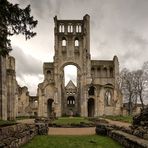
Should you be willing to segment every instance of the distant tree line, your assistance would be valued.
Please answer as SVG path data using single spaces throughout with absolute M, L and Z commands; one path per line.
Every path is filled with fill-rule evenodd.
M 120 73 L 120 75 L 118 79 L 119 88 L 121 91 L 123 95 L 124 101 L 128 103 L 128 111 L 129 115 L 131 115 L 133 110 L 133 108 L 137 106 L 138 100 L 141 102 L 141 107 L 144 108 L 144 100 L 148 98 L 148 61 L 143 64 L 142 68 L 137 70 L 131 71 L 126 68 L 122 69 Z

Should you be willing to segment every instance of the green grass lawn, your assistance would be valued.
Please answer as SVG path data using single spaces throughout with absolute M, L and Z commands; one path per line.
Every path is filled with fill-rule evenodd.
M 111 119 L 112 120 L 125 122 L 132 123 L 133 119 L 132 118 L 134 117 L 130 116 L 104 116 L 104 118 Z
M 24 148 L 120 148 L 123 146 L 120 146 L 117 142 L 112 140 L 111 138 L 97 135 L 92 135 L 94 136 L 37 136 L 32 139 L 29 143 L 21 147 Z
M 27 116 L 19 116 L 15 118 L 17 119 L 15 120 L 19 120 L 28 119 L 32 119 L 36 117 L 31 116 L 33 117 Z
M 81 117 L 63 117 L 59 118 L 56 120 L 52 122 L 58 125 L 62 125 L 73 124 L 80 124 L 81 122 L 88 123 L 92 123 L 92 122 L 85 118 Z

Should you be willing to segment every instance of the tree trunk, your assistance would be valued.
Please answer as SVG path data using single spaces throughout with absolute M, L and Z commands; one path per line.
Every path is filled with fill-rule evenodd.
M 128 110 L 128 114 L 131 115 L 132 115 L 132 107 L 131 94 L 129 97 Z
M 142 109 L 144 109 L 144 105 L 143 100 L 141 93 L 139 94 L 141 95 L 139 95 L 142 107 Z

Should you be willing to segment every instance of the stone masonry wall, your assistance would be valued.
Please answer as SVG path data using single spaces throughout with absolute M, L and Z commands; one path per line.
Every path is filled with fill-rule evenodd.
M 18 148 L 22 145 L 26 143 L 30 140 L 36 135 L 37 135 L 38 131 L 38 127 L 37 129 L 36 125 L 32 124 L 17 124 L 15 125 L 3 127 L 0 127 L 0 148 L 8 148 L 6 147 L 13 148 Z
M 101 135 L 106 135 L 117 141 L 122 145 L 127 148 L 147 148 L 148 146 L 148 139 L 143 137 L 137 137 L 139 136 L 134 133 L 134 130 L 129 127 L 127 128 L 113 125 L 105 124 L 101 124 L 101 123 L 96 126 L 96 134 Z

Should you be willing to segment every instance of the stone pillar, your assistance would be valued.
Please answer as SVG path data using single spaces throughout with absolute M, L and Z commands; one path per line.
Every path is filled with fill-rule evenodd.
M 99 116 L 98 113 L 98 96 L 95 96 L 95 111 L 94 115 L 95 117 Z
M 59 83 L 58 89 L 56 90 L 58 90 L 57 99 L 56 98 L 57 102 L 57 107 L 56 108 L 57 110 L 56 115 L 57 117 L 61 117 L 62 113 L 62 104 L 61 106 L 62 101 L 61 88 L 61 82 L 60 84 L 61 80 Z M 57 82 L 57 84 L 58 84 L 58 83 Z
M 0 119 L 3 120 L 7 120 L 7 94 L 6 79 L 6 57 L 0 56 Z
M 7 67 L 6 65 L 7 71 L 6 70 L 7 76 L 7 112 L 8 120 L 15 120 L 15 98 L 16 88 L 16 84 L 15 69 L 15 59 L 13 57 L 9 56 L 7 59 Z
M 44 90 L 41 89 L 43 88 L 39 88 L 42 86 L 39 86 L 38 91 L 38 117 L 43 117 L 44 116 L 43 112 L 44 108 Z
M 103 86 L 100 90 L 100 94 L 99 103 L 99 114 L 101 117 L 104 113 L 104 90 Z
M 14 112 L 16 118 L 18 115 L 18 92 L 17 88 L 16 89 L 15 98 L 15 114 Z M 16 81 L 16 88 L 17 87 L 17 83 Z

